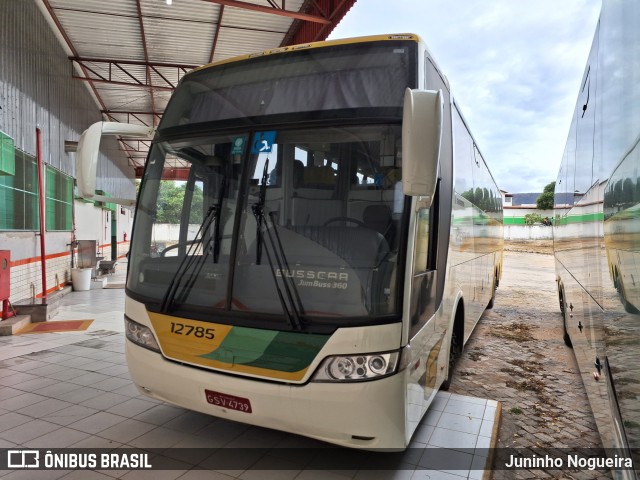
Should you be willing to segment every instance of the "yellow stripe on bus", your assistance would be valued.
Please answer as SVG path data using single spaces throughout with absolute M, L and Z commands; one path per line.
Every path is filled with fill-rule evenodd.
M 236 373 L 282 380 L 295 381 L 301 380 L 307 372 L 308 368 L 293 372 L 288 372 L 235 363 L 233 352 L 228 352 L 229 362 L 226 362 L 202 357 L 217 350 L 224 359 L 224 351 L 219 351 L 220 346 L 234 327 L 229 325 L 206 322 L 151 312 L 147 312 L 152 324 L 163 354 L 168 358 L 193 365 Z

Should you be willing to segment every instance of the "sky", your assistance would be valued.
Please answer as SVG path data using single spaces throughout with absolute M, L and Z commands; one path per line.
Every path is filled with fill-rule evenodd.
M 329 39 L 388 33 L 415 33 L 421 36 L 441 70 L 449 80 L 452 92 L 499 187 L 511 193 L 542 192 L 544 186 L 556 179 L 583 75 L 601 7 L 601 0 L 358 0 L 332 33 Z

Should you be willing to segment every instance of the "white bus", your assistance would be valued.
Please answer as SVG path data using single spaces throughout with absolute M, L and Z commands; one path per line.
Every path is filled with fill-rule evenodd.
M 368 449 L 404 449 L 440 387 L 449 383 L 454 362 L 486 307 L 492 305 L 502 268 L 502 210 L 500 193 L 442 75 L 422 41 L 413 33 L 330 41 L 280 48 L 206 65 L 186 75 L 173 94 L 154 138 L 138 194 L 126 290 L 126 353 L 132 380 L 145 395 L 214 416 L 300 434 L 344 446 Z M 77 157 L 88 173 L 101 130 L 125 131 L 117 125 L 104 123 L 85 133 Z M 168 169 L 183 169 L 180 182 L 166 179 Z M 89 178 L 78 179 L 88 195 L 94 193 Z
M 640 4 L 636 2 L 605 1 L 582 82 L 556 186 L 554 245 L 557 280 L 560 308 L 564 315 L 565 342 L 573 347 L 603 445 L 611 455 L 633 456 L 636 472 L 640 467 L 640 301 L 640 110 L 640 54 Z M 614 470 L 615 478 L 636 478 L 633 470 Z

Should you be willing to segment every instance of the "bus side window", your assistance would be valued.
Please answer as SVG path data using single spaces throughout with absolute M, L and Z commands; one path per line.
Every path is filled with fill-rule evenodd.
M 429 219 L 429 208 L 422 208 L 415 214 L 417 215 L 416 222 L 417 222 L 416 229 L 415 250 L 414 275 L 426 271 L 428 259 L 430 230 Z

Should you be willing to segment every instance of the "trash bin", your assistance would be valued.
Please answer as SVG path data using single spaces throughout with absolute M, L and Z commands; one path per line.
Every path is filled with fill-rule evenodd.
M 92 268 L 75 268 L 71 270 L 71 275 L 73 290 L 78 291 L 83 291 L 90 290 L 91 280 Z

